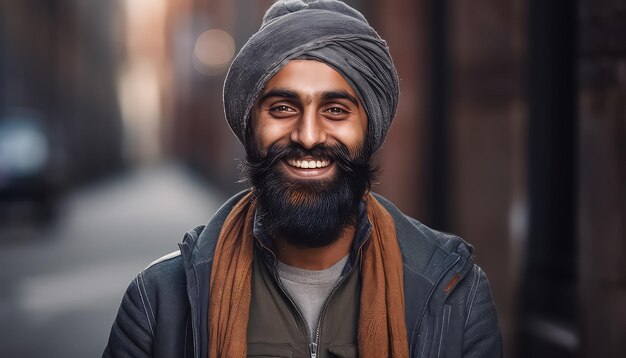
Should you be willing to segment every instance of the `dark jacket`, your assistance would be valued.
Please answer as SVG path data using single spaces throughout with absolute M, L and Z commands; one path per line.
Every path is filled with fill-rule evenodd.
M 502 345 L 495 309 L 486 275 L 472 260 L 472 247 L 457 237 L 436 231 L 403 214 L 384 198 L 376 196 L 395 220 L 397 239 L 402 253 L 404 272 L 405 319 L 411 357 L 502 357 Z M 179 251 L 159 259 L 139 274 L 131 283 L 124 296 L 110 335 L 103 357 L 207 357 L 209 283 L 215 246 L 223 223 L 232 208 L 246 192 L 242 192 L 232 198 L 220 208 L 208 225 L 198 227 L 186 234 Z
M 355 259 L 355 265 L 346 264 L 340 278 L 325 300 L 313 332 L 311 332 L 299 306 L 296 305 L 278 274 L 275 255 L 267 248 L 256 246 L 251 277 L 252 297 L 250 305 L 247 333 L 247 354 L 251 357 L 331 358 L 342 357 L 356 357 L 358 346 L 358 322 L 360 310 L 361 277 L 359 268 L 360 252 Z

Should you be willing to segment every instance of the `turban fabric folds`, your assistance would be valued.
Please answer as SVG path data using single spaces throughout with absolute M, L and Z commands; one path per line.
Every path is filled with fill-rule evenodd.
M 398 77 L 386 43 L 367 22 L 361 14 L 342 2 L 334 0 L 285 0 L 276 2 L 266 13 L 261 27 L 246 43 L 235 58 L 228 72 L 224 86 L 224 102 L 226 118 L 232 130 L 241 142 L 245 144 L 247 127 L 254 102 L 268 81 L 290 60 L 302 58 L 319 60 L 324 62 L 339 72 L 354 89 L 364 107 L 368 117 L 368 143 L 374 153 L 382 144 L 396 110 L 399 93 Z

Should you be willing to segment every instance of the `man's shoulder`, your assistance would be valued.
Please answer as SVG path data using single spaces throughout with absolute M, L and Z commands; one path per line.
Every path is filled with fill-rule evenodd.
M 155 266 L 155 267 L 161 264 L 165 266 L 173 264 L 176 265 L 180 258 L 181 254 L 180 250 L 176 250 L 161 257 L 151 262 L 145 269 L 146 270 L 150 269 L 151 267 Z
M 161 286 L 164 287 L 171 287 L 184 284 L 186 280 L 185 277 L 185 272 L 180 250 L 176 250 L 159 258 L 151 263 L 137 275 L 137 279 L 139 284 L 149 291 L 156 289 Z
M 396 228 L 396 234 L 399 240 L 408 240 L 421 242 L 428 245 L 433 246 L 433 249 L 438 249 L 447 252 L 456 251 L 459 246 L 462 246 L 471 252 L 474 248 L 458 236 L 453 234 L 431 228 L 416 219 L 405 214 L 399 209 L 389 200 L 378 194 L 373 194 L 376 198 L 388 211 L 394 220 Z
M 396 229 L 396 236 L 402 255 L 405 266 L 415 273 L 425 277 L 430 280 L 434 279 L 433 275 L 437 274 L 440 269 L 435 269 L 445 263 L 454 261 L 463 266 L 472 261 L 473 247 L 468 243 L 456 235 L 433 229 L 413 218 L 401 212 L 392 202 L 378 194 L 374 194 L 376 198 L 385 208 L 393 218 Z

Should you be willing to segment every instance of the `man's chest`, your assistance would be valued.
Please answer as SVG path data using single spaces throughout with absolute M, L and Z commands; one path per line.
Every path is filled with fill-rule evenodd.
M 360 282 L 358 270 L 348 275 L 338 283 L 322 306 L 317 323 L 312 331 L 297 305 L 270 269 L 256 259 L 252 276 L 252 295 L 249 314 L 247 343 L 248 343 L 248 357 L 291 357 L 298 358 L 357 357 L 357 331 L 359 311 Z

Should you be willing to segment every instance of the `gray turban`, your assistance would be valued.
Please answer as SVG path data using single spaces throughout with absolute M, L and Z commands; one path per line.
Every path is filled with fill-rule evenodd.
M 368 143 L 374 153 L 381 146 L 395 113 L 399 94 L 398 77 L 386 43 L 368 23 L 362 14 L 342 2 L 334 0 L 280 0 L 271 6 L 265 14 L 261 28 L 246 43 L 232 62 L 224 84 L 224 101 L 226 118 L 232 130 L 241 142 L 245 144 L 246 130 L 254 102 L 266 84 L 288 61 L 298 58 L 306 58 L 320 60 L 337 70 L 354 89 L 365 109 L 368 117 Z

